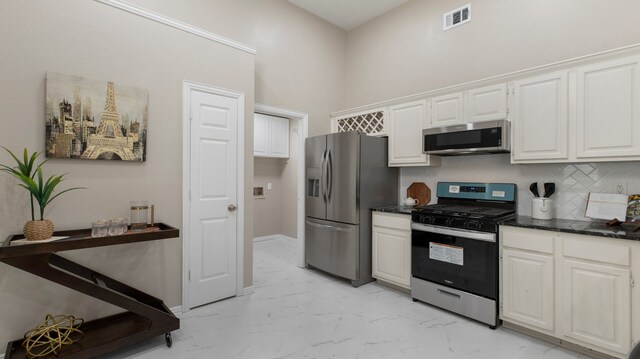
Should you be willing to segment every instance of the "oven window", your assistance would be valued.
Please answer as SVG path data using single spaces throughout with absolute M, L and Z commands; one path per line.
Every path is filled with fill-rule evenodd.
M 497 299 L 497 248 L 495 243 L 459 237 L 416 230 L 412 230 L 412 275 L 419 278 L 492 299 Z

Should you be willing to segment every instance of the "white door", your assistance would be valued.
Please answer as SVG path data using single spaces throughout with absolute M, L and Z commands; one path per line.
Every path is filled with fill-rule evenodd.
M 577 69 L 577 158 L 613 157 L 622 156 L 640 156 L 640 57 L 635 57 L 610 61 L 582 67 Z
M 566 72 L 559 72 L 516 81 L 514 83 L 513 116 L 512 124 L 513 132 L 513 161 L 564 159 L 568 159 L 568 77 Z
M 239 114 L 239 98 L 190 89 L 190 198 L 189 238 L 190 250 L 189 264 L 188 305 L 191 308 L 236 295 L 237 284 L 236 249 L 236 235 L 237 218 L 235 210 L 237 203 L 238 130 Z

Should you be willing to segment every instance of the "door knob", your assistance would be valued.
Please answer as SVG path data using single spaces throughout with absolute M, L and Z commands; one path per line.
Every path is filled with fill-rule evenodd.
M 235 205 L 231 204 L 229 205 L 228 206 L 228 211 L 232 212 L 236 210 L 238 208 Z

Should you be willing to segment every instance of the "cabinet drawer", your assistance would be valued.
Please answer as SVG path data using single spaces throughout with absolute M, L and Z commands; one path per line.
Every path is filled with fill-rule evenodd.
M 607 263 L 624 266 L 630 266 L 630 247 L 616 243 L 612 240 L 602 239 L 594 240 L 577 236 L 565 237 L 563 253 L 564 257 L 570 257 Z
M 372 219 L 372 224 L 375 226 L 394 228 L 404 230 L 411 230 L 411 216 L 409 215 L 389 213 L 377 212 L 373 212 Z
M 503 246 L 539 252 L 553 254 L 554 252 L 554 243 L 555 233 L 550 231 L 534 230 L 502 226 L 501 231 L 502 235 L 501 239 Z

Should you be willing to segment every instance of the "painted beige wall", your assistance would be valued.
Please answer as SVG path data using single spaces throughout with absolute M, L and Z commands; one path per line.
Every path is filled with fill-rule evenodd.
M 264 198 L 254 198 L 254 237 L 260 237 L 281 234 L 282 201 L 282 195 L 283 191 L 282 180 L 283 173 L 287 163 L 285 159 L 266 158 L 254 157 L 254 187 L 263 187 L 264 191 Z M 268 190 L 268 183 L 272 183 L 272 189 Z
M 413 0 L 349 32 L 347 42 L 347 67 L 346 108 L 359 106 L 528 68 L 640 42 L 637 20 L 640 4 L 637 0 L 622 0 L 611 2 L 596 0 L 468 0 L 462 1 L 438 0 Z M 447 31 L 442 31 L 442 15 L 446 12 L 471 2 L 471 22 Z
M 297 199 L 299 146 L 299 120 L 289 120 L 289 158 L 283 159 L 254 157 L 254 187 L 264 187 L 264 198 L 254 198 L 254 237 L 260 237 L 281 234 L 293 238 L 297 238 Z M 273 186 L 272 190 L 267 190 L 269 181 Z
M 184 0 L 129 0 L 130 2 L 252 46 L 256 49 L 255 99 L 258 103 L 309 114 L 309 136 L 330 132 L 330 113 L 345 108 L 346 44 L 347 35 L 345 31 L 283 0 L 190 0 L 187 7 Z
M 51 160 L 46 166 L 47 173 L 70 173 L 63 186 L 87 186 L 89 190 L 72 192 L 55 201 L 47 213 L 59 229 L 85 228 L 97 219 L 129 216 L 129 200 L 144 199 L 156 203 L 156 220 L 180 227 L 182 220 L 182 80 L 187 79 L 245 93 L 245 115 L 247 147 L 253 148 L 254 56 L 92 1 L 63 0 L 52 2 L 29 0 L 0 1 L 0 106 L 3 110 L 3 128 L 0 132 L 0 144 L 15 149 L 44 150 L 45 73 L 50 70 L 149 89 L 149 133 L 146 163 L 133 163 L 69 160 Z M 0 344 L 21 337 L 28 328 L 42 320 L 47 313 L 70 313 L 86 319 L 91 319 L 121 310 L 0 263 Z M 70 252 L 63 255 L 164 299 L 169 307 L 181 305 L 181 239 L 175 239 Z M 28 218 L 27 195 L 7 175 L 0 176 L 0 239 L 19 232 Z M 247 155 L 247 189 L 252 183 L 252 150 Z M 9 157 L 1 152 L 0 163 L 9 163 Z M 249 245 L 252 237 L 251 226 L 247 226 Z M 251 222 L 252 212 L 247 210 L 247 220 Z M 252 208 L 249 196 L 244 206 Z M 250 271 L 245 279 L 252 280 Z

